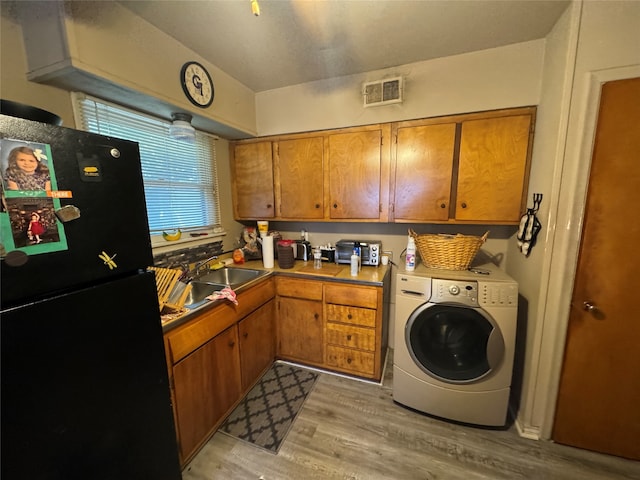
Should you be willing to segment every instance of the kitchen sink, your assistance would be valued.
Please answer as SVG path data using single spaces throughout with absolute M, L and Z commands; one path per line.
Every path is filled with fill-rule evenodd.
M 210 272 L 197 278 L 197 282 L 212 284 L 219 284 L 225 286 L 236 287 L 266 274 L 266 272 L 259 270 L 238 268 L 228 267 Z
M 236 290 L 248 284 L 261 277 L 268 275 L 268 271 L 255 270 L 229 267 L 209 272 L 199 277 L 191 282 L 191 289 L 185 300 L 184 306 L 192 311 L 208 302 L 206 298 L 214 292 L 219 291 L 226 287 Z
M 228 285 L 223 284 L 205 283 L 197 281 L 193 281 L 191 284 L 191 289 L 185 300 L 184 306 L 191 309 L 192 309 L 206 302 L 206 297 L 216 291 L 220 291 Z

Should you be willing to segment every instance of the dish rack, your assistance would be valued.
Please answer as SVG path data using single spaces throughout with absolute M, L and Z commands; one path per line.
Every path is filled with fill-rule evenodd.
M 182 270 L 156 267 L 149 267 L 148 270 L 155 272 L 159 306 L 161 313 L 163 309 L 178 310 L 182 310 L 186 299 L 192 287 L 191 284 L 184 284 L 178 280 L 183 274 Z
M 480 248 L 485 242 L 489 234 L 488 230 L 482 237 L 458 234 L 454 235 L 446 234 L 418 234 L 409 228 L 409 234 L 413 237 L 420 256 L 424 264 L 429 268 L 455 270 L 467 270 Z

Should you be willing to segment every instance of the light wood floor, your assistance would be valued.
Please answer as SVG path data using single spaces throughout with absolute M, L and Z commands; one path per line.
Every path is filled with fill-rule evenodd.
M 387 374 L 382 386 L 327 374 L 322 374 L 277 455 L 217 432 L 183 472 L 183 480 L 325 480 L 329 479 L 372 480 L 384 479 L 399 480 L 551 479 L 600 480 L 640 479 L 640 463 L 543 441 L 530 440 L 519 437 L 514 427 L 502 430 L 463 426 L 430 417 L 407 409 L 393 402 L 391 386 L 391 368 L 387 368 Z

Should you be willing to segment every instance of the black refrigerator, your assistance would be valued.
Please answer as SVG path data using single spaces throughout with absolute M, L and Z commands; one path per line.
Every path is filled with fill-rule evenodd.
M 120 480 L 141 479 L 174 480 L 181 478 L 154 273 L 145 272 L 152 259 L 138 143 L 2 115 L 0 115 L 0 172 L 2 176 L 2 202 L 0 214 L 1 353 L 1 479 Z

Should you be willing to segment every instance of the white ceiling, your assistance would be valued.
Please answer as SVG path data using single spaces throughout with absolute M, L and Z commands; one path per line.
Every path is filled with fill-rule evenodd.
M 250 0 L 129 0 L 119 2 L 255 92 L 328 78 L 366 72 L 436 58 L 496 47 L 545 37 L 570 2 L 566 0 L 259 0 L 261 16 L 252 15 Z

